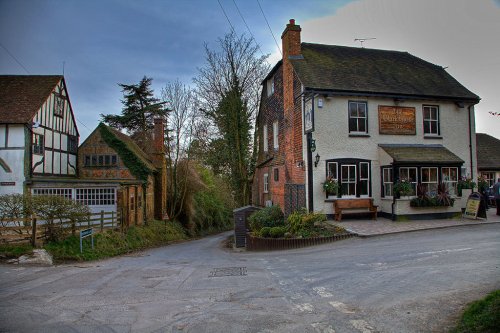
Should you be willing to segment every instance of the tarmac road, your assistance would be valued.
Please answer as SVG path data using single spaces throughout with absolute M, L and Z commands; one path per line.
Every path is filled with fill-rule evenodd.
M 221 248 L 221 242 L 229 233 L 98 262 L 42 267 L 0 266 L 0 332 L 331 332 L 447 332 L 466 303 L 500 287 L 500 224 L 491 224 L 414 232 L 366 239 L 355 238 L 309 248 L 286 251 L 261 253 L 237 252 Z

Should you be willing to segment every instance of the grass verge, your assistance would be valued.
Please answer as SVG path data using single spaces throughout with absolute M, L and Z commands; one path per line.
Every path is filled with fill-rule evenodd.
M 4 259 L 17 258 L 25 254 L 31 254 L 33 250 L 33 247 L 29 244 L 1 244 L 0 247 L 0 257 Z
M 468 305 L 463 314 L 457 326 L 450 333 L 489 333 L 500 332 L 500 289 L 489 294 L 483 299 L 474 302 Z
M 94 235 L 94 249 L 91 248 L 91 242 L 89 237 L 84 239 L 83 249 L 83 253 L 80 253 L 80 245 L 78 236 L 71 236 L 62 241 L 55 243 L 48 243 L 44 247 L 53 257 L 56 262 L 71 261 L 84 261 L 101 259 L 131 252 L 137 250 L 164 245 L 176 241 L 183 240 L 188 238 L 182 226 L 176 222 L 170 222 L 166 224 L 160 221 L 151 221 L 145 226 L 130 227 L 126 233 L 110 230 Z

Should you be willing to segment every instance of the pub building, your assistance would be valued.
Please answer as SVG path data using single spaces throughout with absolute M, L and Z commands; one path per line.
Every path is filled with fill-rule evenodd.
M 411 219 L 454 216 L 462 211 L 457 189 L 458 180 L 464 176 L 477 178 L 474 106 L 481 99 L 462 85 L 441 67 L 405 52 L 309 43 L 301 43 L 301 28 L 291 19 L 282 35 L 283 58 L 275 65 L 262 83 L 262 97 L 256 122 L 258 151 L 256 169 L 253 180 L 253 204 L 260 206 L 279 205 L 286 215 L 303 206 L 310 211 L 321 211 L 333 218 L 335 201 L 370 198 L 377 207 L 378 215 L 396 219 Z M 412 207 L 409 202 L 417 195 L 417 187 L 431 197 L 437 196 L 439 184 L 443 184 L 451 197 L 456 199 L 453 207 Z M 410 184 L 412 190 L 403 198 L 395 192 L 395 185 L 403 180 Z M 337 193 L 329 194 L 323 190 L 323 182 L 332 178 L 339 186 Z

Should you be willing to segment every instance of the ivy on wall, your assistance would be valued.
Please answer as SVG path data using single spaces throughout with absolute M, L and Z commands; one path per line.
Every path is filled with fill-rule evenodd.
M 144 163 L 127 145 L 127 144 L 118 138 L 109 130 L 107 126 L 100 122 L 99 126 L 100 133 L 103 139 L 110 147 L 116 151 L 122 160 L 125 165 L 130 171 L 132 174 L 144 182 L 146 185 L 148 181 L 148 176 L 153 175 L 153 170 L 149 169 Z

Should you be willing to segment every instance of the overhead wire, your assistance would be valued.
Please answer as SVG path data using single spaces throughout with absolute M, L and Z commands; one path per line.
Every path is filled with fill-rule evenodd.
M 271 34 L 281 55 L 283 55 L 280 47 L 277 41 L 266 17 L 263 10 L 261 5 L 259 1 L 260 0 L 256 0 L 263 16 L 265 20 Z
M 21 66 L 29 75 L 30 73 L 26 68 L 12 53 L 11 53 L 1 42 L 0 45 L 14 60 L 15 60 L 19 66 Z
M 233 33 L 236 33 L 234 28 L 231 22 L 222 5 L 220 1 L 221 0 L 217 0 L 217 2 L 218 2 L 221 9 L 229 24 Z

